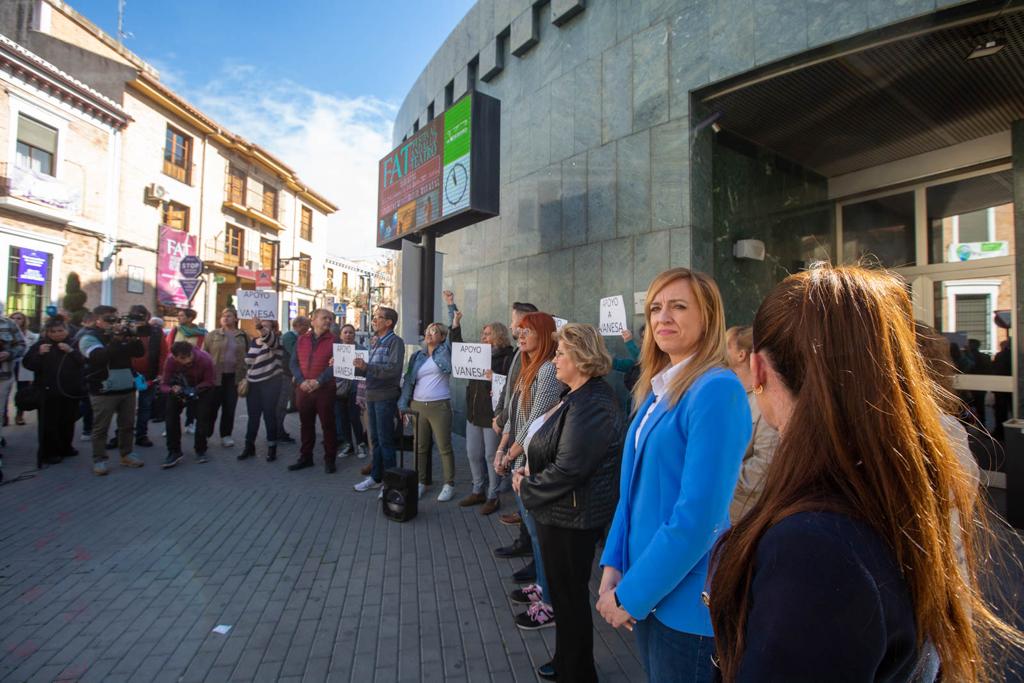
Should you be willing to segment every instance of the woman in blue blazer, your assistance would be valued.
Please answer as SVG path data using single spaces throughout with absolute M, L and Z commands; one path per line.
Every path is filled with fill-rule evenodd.
M 705 595 L 710 550 L 729 525 L 728 511 L 744 453 L 751 435 L 751 419 L 745 390 L 735 375 L 725 368 L 725 328 L 722 301 L 714 280 L 703 274 L 677 267 L 660 274 L 648 288 L 646 311 L 647 330 L 640 361 L 643 370 L 634 390 L 634 405 L 638 406 L 626 437 L 620 481 L 620 497 L 601 560 L 604 568 L 597 609 L 612 626 L 636 629 L 640 656 L 650 681 L 711 681 L 715 678 L 713 632 Z

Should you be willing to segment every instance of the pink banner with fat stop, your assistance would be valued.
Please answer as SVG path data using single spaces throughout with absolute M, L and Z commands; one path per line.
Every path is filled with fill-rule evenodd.
M 158 300 L 160 304 L 181 307 L 188 307 L 189 301 L 179 282 L 180 275 L 179 265 L 182 258 L 189 255 L 197 255 L 197 236 L 165 226 L 161 226 L 159 234 L 158 262 L 157 267 L 157 288 Z

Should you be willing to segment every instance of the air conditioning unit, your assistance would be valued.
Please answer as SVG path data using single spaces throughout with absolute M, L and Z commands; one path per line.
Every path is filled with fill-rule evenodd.
M 145 194 L 145 200 L 148 202 L 160 202 L 167 198 L 169 193 L 165 187 L 156 183 L 152 183 L 146 187 Z

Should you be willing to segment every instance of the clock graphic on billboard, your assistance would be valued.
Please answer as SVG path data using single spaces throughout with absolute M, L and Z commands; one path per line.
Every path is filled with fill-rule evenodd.
M 442 215 L 449 215 L 469 207 L 470 191 L 470 158 L 468 154 L 447 164 L 444 169 Z

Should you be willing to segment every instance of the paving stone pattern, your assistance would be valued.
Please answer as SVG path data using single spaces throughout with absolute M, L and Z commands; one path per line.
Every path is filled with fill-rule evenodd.
M 328 477 L 319 466 L 296 473 L 285 471 L 298 449 L 284 446 L 277 462 L 234 460 L 238 449 L 223 449 L 212 439 L 209 464 L 191 463 L 191 436 L 186 435 L 186 460 L 174 470 L 162 471 L 162 424 L 150 425 L 156 448 L 140 449 L 147 466 L 134 471 L 114 465 L 105 479 L 91 475 L 87 443 L 76 440 L 81 456 L 35 473 L 36 433 L 33 417 L 28 426 L 8 428 L 4 474 L 8 481 L 22 473 L 36 475 L 0 486 L 0 680 L 21 681 L 405 681 L 535 681 L 534 667 L 549 660 L 554 642 L 554 629 L 526 634 L 515 627 L 507 592 L 516 586 L 508 578 L 524 561 L 494 560 L 490 549 L 510 542 L 514 532 L 491 517 L 434 500 L 440 486 L 430 488 L 416 520 L 401 525 L 382 518 L 375 492 L 360 494 L 351 490 L 364 460 L 340 459 L 337 473 Z M 608 628 L 596 615 L 595 658 L 602 681 L 637 681 L 643 678 L 631 635 Z M 462 447 L 457 452 L 457 498 L 469 492 L 469 473 Z M 288 416 L 289 432 L 297 434 L 297 416 Z M 226 636 L 211 631 L 221 624 L 232 626 Z M 243 433 L 245 416 L 239 415 L 235 435 Z M 596 600 L 597 573 L 591 585 Z

